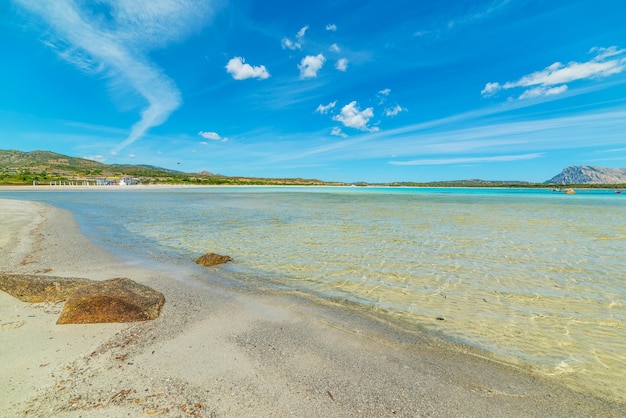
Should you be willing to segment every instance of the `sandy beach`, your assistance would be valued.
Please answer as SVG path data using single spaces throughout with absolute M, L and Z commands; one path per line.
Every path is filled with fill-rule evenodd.
M 378 318 L 357 307 L 317 300 L 302 294 L 235 290 L 195 278 L 181 266 L 156 269 L 116 258 L 84 237 L 70 212 L 37 203 L 0 199 L 0 272 L 42 274 L 103 280 L 123 276 L 156 289 L 167 298 L 160 317 L 153 321 L 122 324 L 55 325 L 62 303 L 26 304 L 0 291 L 0 410 L 5 417 L 82 417 L 169 416 L 342 417 L 417 416 L 454 417 L 626 416 L 626 407 L 565 389 L 556 382 L 498 362 L 468 348 L 454 346 L 424 332 Z

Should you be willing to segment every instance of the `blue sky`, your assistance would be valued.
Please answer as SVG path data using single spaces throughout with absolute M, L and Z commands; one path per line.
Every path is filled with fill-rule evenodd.
M 626 2 L 622 0 L 555 0 L 415 1 L 318 0 L 312 3 L 281 0 L 158 0 L 141 2 L 134 0 L 15 0 L 0 2 L 0 149 L 43 150 L 110 163 L 151 164 L 188 172 L 206 171 L 234 176 L 319 178 L 325 180 L 383 182 L 469 179 L 545 181 L 570 165 L 626 166 Z

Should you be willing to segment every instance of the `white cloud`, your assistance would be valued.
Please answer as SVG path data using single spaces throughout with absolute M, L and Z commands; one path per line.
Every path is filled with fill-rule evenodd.
M 348 137 L 348 135 L 341 130 L 342 129 L 338 127 L 334 127 L 331 131 L 331 135 L 334 136 L 338 136 L 344 138 Z
M 348 64 L 348 60 L 346 58 L 342 58 L 338 60 L 335 65 L 335 68 L 339 71 L 345 72 L 347 69 Z
M 337 28 L 336 24 L 328 24 L 325 29 L 328 31 L 336 31 L 337 29 Z
M 213 140 L 219 140 L 222 138 L 215 132 L 207 132 L 201 131 L 197 133 L 199 134 L 198 135 L 206 139 Z
M 300 71 L 301 78 L 309 78 L 316 77 L 318 72 L 322 67 L 326 60 L 326 59 L 321 53 L 316 56 L 309 55 L 302 59 L 298 67 Z
M 329 48 L 330 51 L 335 52 L 337 53 L 341 51 L 340 47 L 335 43 L 333 43 Z
M 288 37 L 287 39 L 286 37 L 282 39 L 281 44 L 282 48 L 285 49 L 296 50 L 301 49 L 301 44 L 297 42 L 291 41 Z
M 387 88 L 380 90 L 376 95 L 377 100 L 379 105 L 383 105 L 387 100 L 391 92 L 391 89 Z
M 566 91 L 568 87 L 567 85 L 561 85 L 553 88 L 539 87 L 534 88 L 524 91 L 519 97 L 519 99 L 525 99 L 544 96 L 558 95 Z
M 408 161 L 393 161 L 389 164 L 400 166 L 425 165 L 438 165 L 461 164 L 481 163 L 504 162 L 524 160 L 535 159 L 541 157 L 544 153 L 529 153 L 531 154 L 513 155 L 490 156 L 480 157 L 464 157 L 440 159 L 424 159 Z
M 589 53 L 597 53 L 595 60 L 600 61 L 606 58 L 623 54 L 626 50 L 622 49 L 618 49 L 615 45 L 607 48 L 599 47 L 594 47 L 590 49 Z
M 245 59 L 241 57 L 233 57 L 227 64 L 225 68 L 231 74 L 234 79 L 239 80 L 243 80 L 251 78 L 267 79 L 271 76 L 264 65 L 256 66 L 252 66 L 249 64 L 245 63 Z
M 486 96 L 490 96 L 497 93 L 501 88 L 501 87 L 500 83 L 496 82 L 488 82 L 485 86 L 485 88 L 481 91 L 481 95 Z
M 380 130 L 376 127 L 369 128 L 368 124 L 370 120 L 374 115 L 372 106 L 363 110 L 359 109 L 356 101 L 353 101 L 343 107 L 340 114 L 334 116 L 332 120 L 338 121 L 344 124 L 344 126 L 364 131 L 374 132 Z
M 126 155 L 131 158 L 135 158 L 136 156 L 136 155 L 131 153 L 131 154 Z
M 407 109 L 402 107 L 401 106 L 396 104 L 394 107 L 385 109 L 385 115 L 389 117 L 395 116 L 402 112 L 407 111 Z
M 325 114 L 329 112 L 330 110 L 336 106 L 336 101 L 333 101 L 326 105 L 321 105 L 321 104 L 316 108 L 316 112 L 320 113 L 321 114 Z
M 222 137 L 218 134 L 215 132 L 209 132 L 201 131 L 197 133 L 199 134 L 198 135 L 205 139 L 216 141 L 226 142 L 229 138 Z M 201 144 L 205 145 L 209 144 L 205 142 L 201 142 Z
M 556 62 L 542 70 L 524 76 L 517 81 L 504 83 L 492 82 L 487 83 L 480 94 L 486 97 L 492 96 L 500 91 L 518 88 L 528 88 L 518 98 L 523 99 L 560 94 L 566 91 L 569 83 L 580 80 L 602 78 L 620 73 L 626 69 L 626 58 L 607 60 L 605 59 L 623 54 L 626 50 L 619 50 L 615 47 L 601 48 L 591 48 L 590 52 L 598 54 L 593 58 L 585 63 L 571 62 L 566 65 Z
M 309 28 L 309 26 L 307 25 L 303 27 L 297 32 L 296 36 L 298 39 L 302 39 L 305 36 L 306 32 Z
M 299 30 L 296 35 L 296 40 L 294 41 L 286 37 L 282 38 L 281 45 L 283 49 L 298 50 L 302 49 L 302 43 L 305 35 L 310 26 L 306 25 Z
M 212 13 L 212 5 L 202 0 L 172 0 L 144 3 L 125 1 L 101 0 L 98 5 L 107 9 L 106 17 L 96 16 L 86 2 L 77 2 L 69 0 L 46 1 L 28 0 L 14 0 L 19 4 L 40 18 L 48 27 L 44 33 L 51 38 L 45 40 L 44 44 L 53 47 L 60 56 L 83 71 L 105 74 L 111 83 L 133 90 L 146 100 L 147 106 L 141 113 L 141 118 L 132 126 L 126 139 L 110 152 L 114 155 L 141 137 L 151 128 L 164 123 L 172 112 L 182 105 L 181 94 L 175 84 L 148 56 L 147 51 L 183 39 L 193 31 L 205 24 Z
M 601 62 L 591 61 L 584 63 L 571 62 L 566 65 L 557 62 L 542 70 L 523 77 L 516 82 L 506 83 L 503 88 L 525 87 L 539 85 L 548 86 L 567 83 L 572 81 L 590 78 L 600 77 L 604 77 L 621 72 L 624 68 L 624 63 L 617 60 L 606 62 Z

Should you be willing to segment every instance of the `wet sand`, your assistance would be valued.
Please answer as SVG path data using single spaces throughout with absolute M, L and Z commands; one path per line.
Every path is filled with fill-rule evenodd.
M 125 416 L 272 416 L 331 417 L 428 416 L 453 417 L 626 416 L 626 407 L 562 388 L 557 381 L 536 376 L 518 368 L 497 362 L 464 347 L 455 347 L 427 333 L 372 316 L 365 309 L 313 299 L 301 294 L 229 289 L 195 276 L 192 268 L 156 269 L 118 259 L 84 237 L 71 213 L 37 203 L 0 199 L 0 271 L 10 273 L 33 273 L 101 280 L 125 276 L 162 292 L 167 300 L 158 320 L 126 324 L 54 325 L 63 303 L 26 304 L 0 291 L 0 410 L 6 416 L 120 417 Z

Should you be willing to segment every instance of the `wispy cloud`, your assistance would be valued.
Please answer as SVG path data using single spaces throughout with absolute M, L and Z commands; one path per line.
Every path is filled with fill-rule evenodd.
M 556 87 L 546 87 L 542 86 L 529 89 L 523 92 L 519 97 L 519 99 L 525 99 L 544 96 L 549 96 L 556 95 L 560 94 L 564 92 L 568 89 L 568 85 L 561 85 Z
M 466 24 L 485 19 L 493 15 L 498 12 L 506 6 L 512 0 L 495 0 L 479 8 L 471 11 L 465 15 L 459 16 L 448 21 L 447 25 L 448 29 L 450 29 L 461 25 Z
M 336 106 L 336 101 L 333 101 L 326 105 L 324 105 L 320 104 L 316 109 L 316 113 L 317 112 L 321 114 L 325 114 L 327 113 Z
M 334 136 L 338 136 L 343 138 L 347 138 L 349 136 L 340 129 L 342 128 L 337 127 L 333 127 L 331 131 L 331 135 Z
M 450 161 L 465 158 L 486 158 L 501 158 L 505 156 L 533 156 L 590 147 L 589 138 L 594 138 L 593 147 L 623 148 L 623 134 L 626 130 L 626 110 L 623 106 L 598 112 L 584 112 L 566 116 L 542 118 L 534 117 L 522 120 L 507 121 L 507 117 L 499 117 L 494 120 L 493 116 L 521 109 L 520 101 L 459 114 L 449 117 L 389 130 L 372 132 L 308 148 L 302 148 L 300 140 L 293 142 L 299 145 L 291 151 L 272 156 L 272 162 L 312 158 L 323 154 L 326 161 L 350 159 L 354 149 L 359 149 L 359 158 L 379 158 L 392 155 L 398 164 L 424 160 Z M 341 130 L 337 129 L 335 135 L 339 134 Z
M 91 7 L 82 2 L 67 0 L 44 1 L 30 0 L 13 0 L 40 18 L 49 29 L 45 32 L 51 36 L 45 43 L 54 48 L 60 56 L 82 70 L 95 73 L 103 73 L 113 82 L 120 83 L 138 93 L 147 101 L 148 105 L 141 113 L 141 119 L 133 125 L 126 139 L 110 151 L 114 155 L 141 137 L 151 128 L 162 124 L 182 103 L 181 94 L 174 82 L 148 57 L 147 52 L 156 47 L 161 47 L 184 38 L 203 24 L 212 13 L 212 3 L 199 0 L 169 0 L 145 3 L 126 1 L 101 0 L 96 7 Z
M 389 108 L 385 109 L 385 116 L 391 117 L 396 116 L 400 113 L 406 111 L 407 111 L 407 109 L 402 107 L 401 106 L 396 104 L 394 107 Z
M 303 40 L 306 33 L 310 26 L 306 25 L 299 30 L 296 35 L 295 40 L 291 40 L 290 38 L 284 37 L 281 42 L 282 49 L 297 50 L 302 49 Z
M 295 42 L 291 40 L 288 38 L 283 38 L 281 42 L 281 45 L 283 49 L 287 49 L 294 50 L 301 49 L 301 45 L 299 42 Z
M 530 154 L 510 155 L 487 156 L 475 157 L 461 157 L 457 158 L 431 159 L 423 159 L 407 161 L 391 161 L 389 164 L 399 166 L 424 165 L 441 165 L 464 164 L 486 163 L 501 162 L 507 162 L 540 158 L 544 154 L 540 153 L 528 153 Z
M 429 37 L 438 38 L 443 34 L 450 31 L 456 30 L 463 27 L 479 23 L 493 18 L 503 11 L 512 0 L 492 0 L 494 1 L 484 3 L 482 2 L 476 2 L 476 6 L 470 8 L 464 13 L 448 19 L 445 23 L 441 24 L 434 28 L 418 30 L 413 33 L 413 36 L 422 38 Z
M 337 28 L 336 24 L 327 24 L 325 28 L 328 31 L 336 31 L 337 29 Z
M 326 60 L 323 54 L 319 54 L 315 56 L 309 55 L 303 58 L 298 66 L 300 73 L 301 78 L 312 78 L 317 77 L 317 73 L 323 66 Z
M 526 75 L 516 81 L 501 83 L 488 81 L 481 93 L 485 98 L 496 94 L 500 91 L 521 88 L 525 89 L 517 98 L 526 99 L 544 96 L 558 95 L 568 90 L 568 83 L 581 80 L 603 78 L 620 73 L 626 69 L 626 58 L 616 58 L 626 52 L 626 51 L 613 46 L 608 48 L 592 48 L 590 52 L 596 54 L 592 59 L 586 62 L 570 62 L 566 65 L 559 62 L 554 63 L 542 70 Z
M 381 90 L 376 94 L 376 98 L 377 100 L 379 105 L 380 105 L 384 104 L 387 100 L 391 92 L 391 89 L 387 88 Z
M 391 106 L 388 105 L 384 110 L 384 115 L 388 117 L 393 117 L 398 115 L 399 113 L 407 111 L 407 109 L 403 107 L 398 104 Z M 381 106 L 386 104 L 391 94 L 391 89 L 386 88 L 381 90 L 377 93 L 375 97 L 377 101 L 377 104 Z
M 307 25 L 303 27 L 297 32 L 296 37 L 298 39 L 303 39 L 306 33 L 309 28 L 309 26 Z
M 269 73 L 264 65 L 256 66 L 252 66 L 249 64 L 245 63 L 245 59 L 241 57 L 235 57 L 230 59 L 225 67 L 228 73 L 231 74 L 234 79 L 239 80 L 243 80 L 253 78 L 266 79 L 270 77 Z

